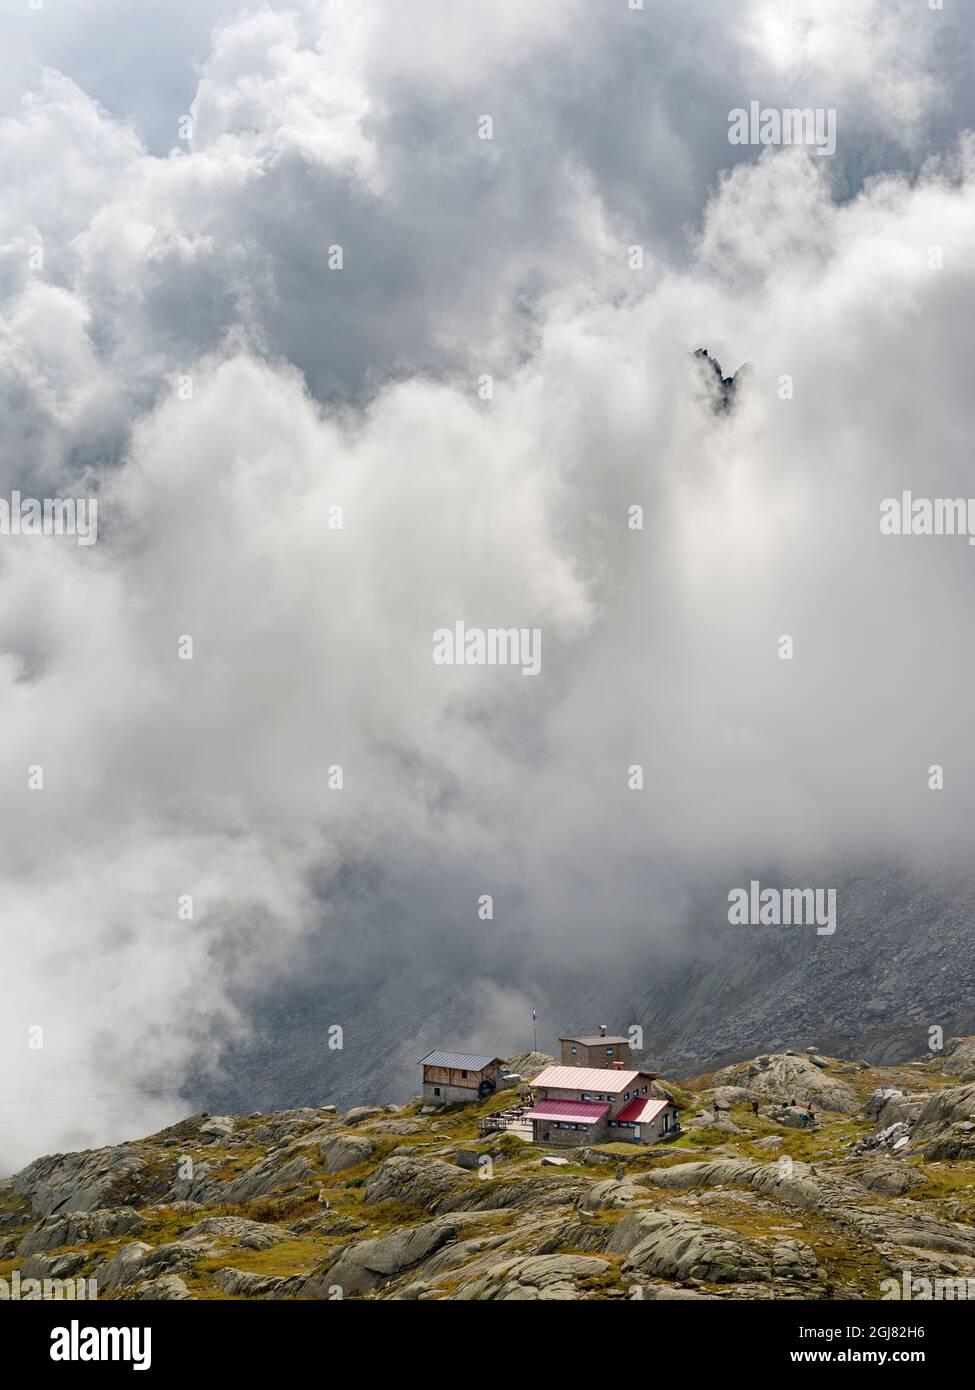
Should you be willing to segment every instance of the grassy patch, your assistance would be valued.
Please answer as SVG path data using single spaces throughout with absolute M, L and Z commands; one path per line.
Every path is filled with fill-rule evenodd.
M 331 1249 L 336 1249 L 347 1242 L 339 1238 L 326 1239 L 309 1235 L 305 1237 L 279 1242 L 263 1251 L 231 1246 L 196 1262 L 195 1272 L 206 1274 L 228 1266 L 248 1272 L 270 1275 L 283 1276 L 309 1271 L 324 1260 Z

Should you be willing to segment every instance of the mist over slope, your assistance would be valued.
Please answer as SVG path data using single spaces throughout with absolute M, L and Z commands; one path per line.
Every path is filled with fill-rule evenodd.
M 570 0 L 458 4 L 175 4 L 151 61 L 132 0 L 71 1 L 7 19 L 0 101 L 0 394 L 3 489 L 98 500 L 99 540 L 5 534 L 0 545 L 0 881 L 6 966 L 0 984 L 0 1166 L 164 1126 L 187 1108 L 410 1095 L 417 1057 L 433 1045 L 524 1049 L 534 1006 L 548 1028 L 643 1024 L 647 1048 L 683 1067 L 787 1039 L 909 1048 L 917 1031 L 964 1007 L 955 987 L 968 957 L 953 882 L 969 862 L 975 786 L 971 724 L 973 553 L 963 536 L 882 535 L 881 502 L 900 495 L 966 496 L 975 418 L 975 161 L 970 26 L 908 0 L 747 0 L 630 8 Z M 838 887 L 844 915 L 833 938 L 727 927 L 727 891 L 773 869 L 777 882 Z M 729 143 L 728 113 L 751 101 L 837 110 L 837 154 Z M 540 633 L 541 669 L 435 663 L 434 633 L 457 625 Z M 733 409 L 692 354 L 704 347 L 736 383 Z
M 567 964 L 525 959 L 520 977 L 500 970 L 492 988 L 443 975 L 435 981 L 409 976 L 348 985 L 346 992 L 308 974 L 288 983 L 273 1007 L 265 1000 L 256 1014 L 254 1036 L 235 1051 L 233 1073 L 222 1085 L 189 1087 L 188 1095 L 215 1108 L 244 1109 L 248 1103 L 318 1104 L 324 1095 L 340 1104 L 403 1102 L 417 1091 L 420 1056 L 441 1044 L 506 1054 L 531 1045 L 531 1009 L 537 1006 L 539 1044 L 558 1055 L 558 1037 L 607 1022 L 613 1031 L 641 1027 L 645 1058 L 667 1075 L 687 1076 L 757 1052 L 814 1046 L 832 1054 L 863 1058 L 875 1065 L 893 1065 L 925 1053 L 933 1027 L 945 1038 L 973 1031 L 975 1014 L 967 972 L 975 891 L 968 877 L 932 885 L 887 867 L 836 874 L 839 922 L 835 936 L 818 936 L 814 927 L 731 927 L 726 920 L 727 903 L 715 902 L 682 932 L 678 952 L 635 952 L 628 961 L 605 960 L 597 970 L 574 973 Z M 349 1019 L 342 1052 L 329 1050 L 327 1028 L 332 1017 Z M 771 873 L 760 876 L 764 885 L 783 880 Z
M 807 928 L 725 928 L 694 935 L 695 960 L 648 982 L 638 1012 L 651 1052 L 665 1058 L 673 1074 L 688 1074 L 719 1060 L 787 1046 L 813 1046 L 838 1055 L 862 1057 L 876 1065 L 894 1064 L 926 1052 L 931 1028 L 940 1028 L 944 1037 L 972 1032 L 975 1008 L 964 962 L 971 949 L 975 891 L 969 878 L 931 884 L 894 870 L 865 869 L 838 879 L 842 919 L 835 936 L 823 939 Z M 727 932 L 742 934 L 729 944 Z

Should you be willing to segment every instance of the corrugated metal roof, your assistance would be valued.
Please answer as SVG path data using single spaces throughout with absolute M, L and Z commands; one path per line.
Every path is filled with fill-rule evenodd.
M 611 1108 L 610 1102 L 581 1102 L 562 1100 L 549 1100 L 540 1102 L 525 1114 L 525 1119 L 550 1120 L 571 1120 L 576 1123 L 595 1124 L 604 1118 Z
M 461 1052 L 435 1051 L 420 1059 L 420 1064 L 447 1068 L 479 1072 L 494 1063 L 500 1063 L 501 1059 L 489 1055 L 469 1054 Z
M 606 1068 L 602 1069 L 566 1066 L 550 1066 L 531 1081 L 532 1088 L 551 1088 L 600 1092 L 615 1095 L 631 1089 L 633 1082 L 642 1075 L 648 1082 L 653 1074 L 632 1070 Z
M 645 1098 L 639 1097 L 630 1101 L 615 1117 L 618 1122 L 625 1122 L 641 1124 L 651 1123 L 669 1105 L 674 1103 L 668 1099 Z

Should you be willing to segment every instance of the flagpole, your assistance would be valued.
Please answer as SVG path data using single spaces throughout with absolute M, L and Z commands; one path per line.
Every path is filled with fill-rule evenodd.
M 533 1050 L 537 1053 L 537 1027 L 536 1020 L 537 1016 L 536 1011 L 533 1007 L 532 1013 L 533 1031 Z

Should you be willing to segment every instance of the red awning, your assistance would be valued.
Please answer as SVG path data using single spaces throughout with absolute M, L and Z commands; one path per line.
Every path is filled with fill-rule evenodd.
M 574 1123 L 595 1124 L 605 1118 L 611 1108 L 610 1102 L 588 1102 L 564 1100 L 544 1100 L 525 1113 L 525 1119 L 547 1121 L 570 1121 Z
M 666 1099 L 646 1098 L 635 1098 L 620 1110 L 616 1116 L 617 1122 L 642 1124 L 649 1123 L 673 1102 Z

